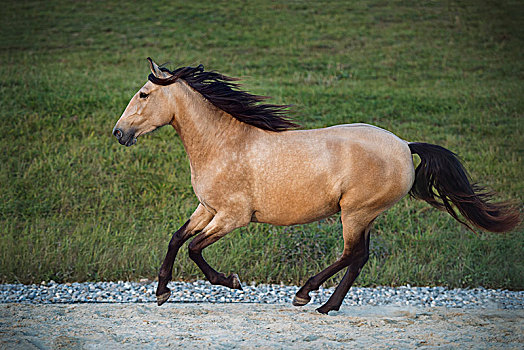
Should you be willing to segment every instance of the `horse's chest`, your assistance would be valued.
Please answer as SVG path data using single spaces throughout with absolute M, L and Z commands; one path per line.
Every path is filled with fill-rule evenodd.
M 192 186 L 195 194 L 201 204 L 210 212 L 214 214 L 217 212 L 216 205 L 215 201 L 213 200 L 216 196 L 210 187 L 201 182 L 195 181 L 192 177 Z

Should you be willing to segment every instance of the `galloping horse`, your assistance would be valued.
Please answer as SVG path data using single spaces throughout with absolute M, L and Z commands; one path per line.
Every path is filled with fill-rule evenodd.
M 364 124 L 351 124 L 311 130 L 294 130 L 298 126 L 285 115 L 286 107 L 261 103 L 265 98 L 240 90 L 234 79 L 215 72 L 205 71 L 203 67 L 182 67 L 172 71 L 158 65 L 148 57 L 151 71 L 147 82 L 133 97 L 113 129 L 113 134 L 122 145 L 133 146 L 138 137 L 165 125 L 172 125 L 180 137 L 190 160 L 191 183 L 200 203 L 189 219 L 171 238 L 166 256 L 158 274 L 157 303 L 161 306 L 172 294 L 166 284 L 171 280 L 173 264 L 178 251 L 185 241 L 196 235 L 189 245 L 189 256 L 199 267 L 210 282 L 236 289 L 242 289 L 236 273 L 227 277 L 213 269 L 203 258 L 202 250 L 235 229 L 256 222 L 278 225 L 290 225 L 308 223 L 328 217 L 340 211 L 343 230 L 344 249 L 339 259 L 318 274 L 310 278 L 296 294 L 293 304 L 299 307 L 310 302 L 309 292 L 314 290 L 340 270 L 347 268 L 345 275 L 327 302 L 316 310 L 322 313 L 338 310 L 349 289 L 368 259 L 370 229 L 376 217 L 409 193 L 414 197 L 425 200 L 435 207 L 446 210 L 462 224 L 496 232 L 512 230 L 520 221 L 519 212 L 508 203 L 490 203 L 492 195 L 469 181 L 467 173 L 454 153 L 438 145 L 406 142 L 387 130 Z M 415 170 L 412 154 L 418 154 L 421 161 Z

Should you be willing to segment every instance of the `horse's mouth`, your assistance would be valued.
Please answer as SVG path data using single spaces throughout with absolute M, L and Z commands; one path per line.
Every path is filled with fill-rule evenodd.
M 137 141 L 137 136 L 136 138 L 134 134 L 132 134 L 125 137 L 123 137 L 117 140 L 122 145 L 126 146 L 127 147 L 133 146 Z
M 125 144 L 126 147 L 129 147 L 135 145 L 137 143 L 137 139 L 138 138 L 134 137 L 132 138 L 127 142 Z

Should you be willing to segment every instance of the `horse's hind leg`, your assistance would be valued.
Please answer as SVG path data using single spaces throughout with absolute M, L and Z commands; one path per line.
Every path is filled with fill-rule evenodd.
M 361 252 L 356 259 L 351 262 L 343 278 L 335 290 L 326 303 L 317 309 L 318 312 L 325 314 L 332 310 L 339 310 L 340 307 L 347 293 L 363 267 L 367 261 L 369 256 L 369 243 L 370 235 L 369 233 L 371 225 L 369 225 L 364 234 L 364 239 L 360 240 L 357 251 Z
M 173 235 L 169 243 L 168 251 L 159 271 L 158 280 L 158 286 L 156 291 L 157 303 L 160 307 L 165 301 L 167 301 L 171 293 L 169 288 L 167 286 L 172 277 L 173 264 L 179 249 L 185 241 L 199 232 L 210 222 L 213 216 L 201 205 L 199 205 L 188 221 L 178 230 Z
M 234 229 L 245 225 L 232 220 L 229 220 L 225 217 L 217 214 L 201 234 L 195 237 L 188 246 L 189 257 L 197 264 L 211 284 L 218 285 L 222 285 L 234 289 L 242 289 L 238 276 L 239 275 L 233 274 L 227 277 L 222 273 L 220 273 L 213 269 L 205 260 L 202 255 L 202 250 L 208 246 L 214 243 Z M 249 223 L 249 219 L 247 219 L 245 224 Z
M 359 224 L 357 220 L 343 212 L 342 215 L 343 226 L 344 248 L 342 256 L 331 265 L 316 275 L 310 278 L 296 294 L 292 304 L 298 306 L 302 306 L 308 303 L 311 299 L 308 292 L 315 290 L 328 279 L 347 266 L 358 265 L 367 260 L 368 251 L 366 247 L 366 233 L 371 225 L 369 221 L 364 224 Z

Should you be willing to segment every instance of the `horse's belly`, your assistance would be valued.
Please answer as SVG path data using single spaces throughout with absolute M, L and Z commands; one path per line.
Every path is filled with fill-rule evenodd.
M 322 191 L 318 188 L 309 188 L 309 192 L 302 189 L 294 189 L 290 188 L 281 190 L 277 193 L 268 193 L 263 202 L 256 206 L 252 218 L 253 222 L 269 223 L 275 225 L 287 225 L 300 224 L 312 222 L 325 218 L 334 214 L 340 210 L 339 201 L 339 197 L 327 191 Z

